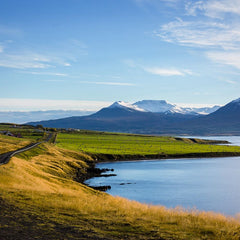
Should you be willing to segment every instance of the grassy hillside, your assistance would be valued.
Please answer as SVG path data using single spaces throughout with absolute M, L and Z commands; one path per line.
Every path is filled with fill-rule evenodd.
M 32 141 L 29 139 L 15 138 L 7 136 L 4 136 L 0 135 L 0 154 L 7 152 L 12 151 L 25 146 L 31 143 Z
M 96 132 L 89 132 L 63 133 L 58 134 L 57 141 L 57 146 L 68 149 L 78 151 L 83 151 L 87 153 L 121 155 L 124 159 L 124 155 L 128 158 L 132 156 L 142 156 L 146 155 L 147 157 L 159 155 L 159 157 L 167 155 L 168 156 L 192 154 L 215 153 L 238 153 L 240 156 L 240 147 L 232 146 L 213 145 L 214 141 L 210 141 L 197 139 L 187 139 L 181 138 L 139 135 Z
M 76 181 L 85 174 L 89 164 L 93 161 L 89 155 L 71 150 L 62 149 L 49 144 L 42 144 L 37 149 L 26 152 L 12 158 L 9 164 L 0 167 L 0 239 L 99 239 L 149 239 L 226 239 L 239 239 L 240 233 L 240 222 L 217 214 L 196 211 L 188 212 L 181 209 L 170 209 L 142 204 L 96 191 Z M 15 145 L 19 142 L 14 137 L 12 141 L 16 140 Z

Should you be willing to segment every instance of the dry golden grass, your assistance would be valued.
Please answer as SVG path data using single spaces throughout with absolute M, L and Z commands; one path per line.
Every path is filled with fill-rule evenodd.
M 228 239 L 240 239 L 240 225 L 239 221 L 218 214 L 194 211 L 186 211 L 182 209 L 170 209 L 142 204 L 119 197 L 113 197 L 105 193 L 99 192 L 77 182 L 77 175 L 85 173 L 88 162 L 93 160 L 88 155 L 58 148 L 48 144 L 44 144 L 27 157 L 23 154 L 13 158 L 9 164 L 0 167 L 0 239 L 36 239 Z
M 0 135 L 0 154 L 7 152 L 12 151 L 25 146 L 31 143 L 31 140 L 29 140 L 18 138 L 8 136 Z

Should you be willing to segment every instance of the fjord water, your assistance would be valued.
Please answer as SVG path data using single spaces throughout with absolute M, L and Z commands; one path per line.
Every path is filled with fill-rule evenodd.
M 228 157 L 226 158 L 205 158 L 183 159 L 156 160 L 134 161 L 129 161 L 109 163 L 101 163 L 96 166 L 100 168 L 113 168 L 118 176 L 108 177 L 101 177 L 89 179 L 86 183 L 92 186 L 111 185 L 111 188 L 108 193 L 115 196 L 121 196 L 132 200 L 136 200 L 143 203 L 147 203 L 157 205 L 163 205 L 167 207 L 173 207 L 180 206 L 189 209 L 195 208 L 201 210 L 219 212 L 224 214 L 233 216 L 240 212 L 240 157 Z M 235 145 L 240 145 L 240 137 L 208 137 L 211 139 L 222 139 L 230 141 Z

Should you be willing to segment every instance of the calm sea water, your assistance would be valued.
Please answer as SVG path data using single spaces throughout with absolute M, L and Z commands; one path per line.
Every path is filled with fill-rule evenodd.
M 188 209 L 195 208 L 202 210 L 219 212 L 228 215 L 234 215 L 240 212 L 240 157 L 229 157 L 227 158 L 206 158 L 163 160 L 129 161 L 110 163 L 106 163 L 98 164 L 97 167 L 102 168 L 114 168 L 114 173 L 118 176 L 110 177 L 101 177 L 89 179 L 86 183 L 93 186 L 111 185 L 111 189 L 108 193 L 115 196 L 121 196 L 132 200 L 136 200 L 140 202 L 171 207 L 181 206 Z M 240 145 L 240 137 L 208 137 L 211 139 L 225 139 L 231 142 L 235 145 Z

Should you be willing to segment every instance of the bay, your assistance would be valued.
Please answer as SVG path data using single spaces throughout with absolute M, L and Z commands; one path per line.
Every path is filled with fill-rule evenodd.
M 86 183 L 92 186 L 110 185 L 111 189 L 106 192 L 114 196 L 121 196 L 132 200 L 136 200 L 143 203 L 158 205 L 163 205 L 172 208 L 180 206 L 186 209 L 191 209 L 195 208 L 201 210 L 219 212 L 226 215 L 235 215 L 240 212 L 240 157 L 229 157 L 225 158 L 205 158 L 183 159 L 152 160 L 136 161 L 129 161 L 105 163 L 98 164 L 97 167 L 114 169 L 117 176 L 109 177 L 100 177 L 89 179 Z M 201 137 L 207 139 L 215 139 L 228 140 L 234 145 L 240 145 L 240 136 L 228 136 L 226 137 Z

